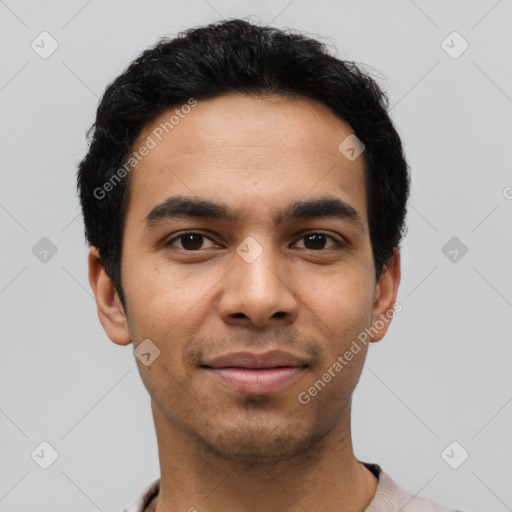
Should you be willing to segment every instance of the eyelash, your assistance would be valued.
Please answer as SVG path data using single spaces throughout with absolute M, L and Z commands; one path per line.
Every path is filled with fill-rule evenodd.
M 297 241 L 301 240 L 308 235 L 315 234 L 320 234 L 325 236 L 333 241 L 337 246 L 324 249 L 303 249 L 313 252 L 319 252 L 326 251 L 334 249 L 340 249 L 346 246 L 333 236 L 328 234 L 321 231 L 311 231 L 300 236 Z M 191 234 L 195 235 L 199 235 L 210 240 L 215 243 L 211 238 L 203 233 L 196 231 L 187 231 L 171 239 L 163 245 L 167 246 L 165 247 L 172 246 L 173 242 L 186 236 Z M 186 252 L 191 253 L 196 253 L 202 250 L 189 250 L 178 247 L 173 248 Z

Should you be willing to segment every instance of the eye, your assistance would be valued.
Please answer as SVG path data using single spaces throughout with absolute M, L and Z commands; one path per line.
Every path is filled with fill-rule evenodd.
M 165 243 L 165 246 L 169 246 L 174 245 L 174 242 L 178 240 L 181 241 L 181 247 L 176 248 L 192 252 L 201 249 L 203 244 L 203 239 L 207 239 L 213 242 L 210 238 L 205 235 L 201 233 L 195 232 L 187 232 L 181 234 L 177 236 Z
M 203 247 L 204 240 L 208 240 L 214 244 L 216 243 L 207 236 L 199 232 L 189 231 L 176 236 L 164 244 L 166 246 L 173 246 L 184 251 L 191 252 L 196 252 L 202 249 L 206 249 L 217 246 L 215 244 L 210 247 Z M 318 251 L 332 249 L 338 247 L 344 247 L 344 244 L 339 241 L 333 236 L 320 232 L 311 232 L 302 236 L 299 240 L 304 242 L 304 249 L 314 251 Z M 326 247 L 327 239 L 331 239 L 331 245 Z M 180 246 L 176 246 L 176 242 L 180 242 Z
M 309 245 L 311 247 L 303 247 L 306 249 L 315 251 L 325 249 L 330 249 L 336 247 L 343 247 L 344 245 L 334 237 L 325 233 L 319 232 L 311 232 L 313 233 L 308 233 L 302 236 L 300 239 L 305 241 L 305 245 Z M 329 247 L 325 248 L 326 239 L 331 239 L 335 244 Z

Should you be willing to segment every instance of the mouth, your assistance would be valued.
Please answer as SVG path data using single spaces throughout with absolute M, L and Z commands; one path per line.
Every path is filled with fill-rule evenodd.
M 237 367 L 227 367 L 215 368 L 207 366 L 202 367 L 210 375 L 229 388 L 241 393 L 254 394 L 266 394 L 276 392 L 291 384 L 300 378 L 308 365 L 306 364 L 301 366 L 286 366 L 259 368 Z
M 304 359 L 289 353 L 278 350 L 274 350 L 263 353 L 241 352 L 232 353 L 218 357 L 201 366 L 208 374 L 219 381 L 225 386 L 240 393 L 255 394 L 267 394 L 276 392 L 298 380 L 303 374 L 308 365 Z

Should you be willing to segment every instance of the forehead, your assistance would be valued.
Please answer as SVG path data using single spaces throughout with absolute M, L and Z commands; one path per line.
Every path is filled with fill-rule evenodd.
M 351 127 L 325 106 L 315 101 L 277 96 L 258 97 L 239 94 L 230 94 L 207 100 L 200 100 L 193 106 L 185 108 L 178 106 L 163 112 L 142 130 L 132 149 L 140 153 L 143 146 L 150 148 L 131 171 L 128 215 L 135 215 L 140 222 L 154 205 L 176 194 L 227 201 L 241 214 L 262 215 L 275 210 L 273 206 L 309 196 L 328 195 L 339 197 L 356 208 L 367 224 L 364 178 L 364 154 L 352 162 L 337 148 L 343 140 L 352 133 Z

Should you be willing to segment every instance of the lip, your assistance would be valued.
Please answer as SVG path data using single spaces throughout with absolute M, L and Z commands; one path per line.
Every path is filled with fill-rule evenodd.
M 306 366 L 301 367 L 250 368 L 235 367 L 213 368 L 205 368 L 208 373 L 232 389 L 241 393 L 254 394 L 266 394 L 276 392 L 300 378 Z
M 264 368 L 289 367 L 302 367 L 308 363 L 301 358 L 290 353 L 279 350 L 273 350 L 262 353 L 257 353 L 245 351 L 227 354 L 216 358 L 202 365 L 216 369 L 229 367 L 259 369 Z
M 276 392 L 298 380 L 308 365 L 304 360 L 291 354 L 279 350 L 275 350 L 259 354 L 248 352 L 240 352 L 228 354 L 214 359 L 203 367 L 209 374 L 228 387 L 242 393 L 255 394 L 266 394 Z

